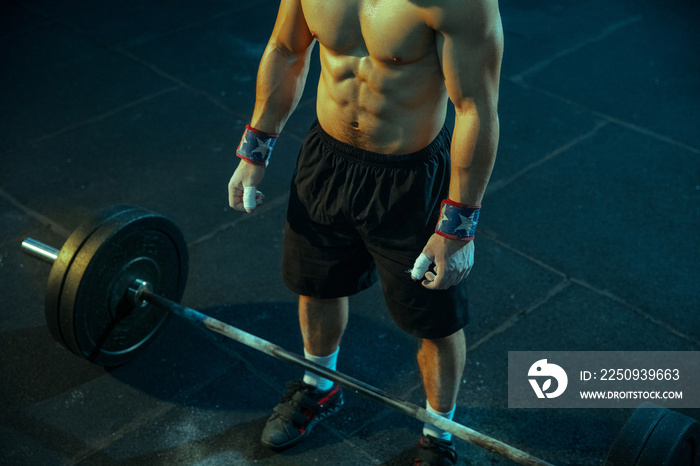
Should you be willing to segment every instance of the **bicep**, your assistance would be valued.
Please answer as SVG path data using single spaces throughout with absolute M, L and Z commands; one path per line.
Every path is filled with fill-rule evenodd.
M 305 53 L 313 43 L 314 39 L 307 24 L 302 7 L 302 0 L 281 0 L 277 18 L 275 24 L 268 46 L 284 52 L 296 55 L 301 55 Z
M 458 111 L 485 105 L 494 109 L 497 104 L 501 62 L 503 50 L 503 30 L 496 0 L 477 0 L 469 2 L 469 6 L 462 9 L 454 14 L 446 14 L 437 31 L 437 49 L 448 95 Z

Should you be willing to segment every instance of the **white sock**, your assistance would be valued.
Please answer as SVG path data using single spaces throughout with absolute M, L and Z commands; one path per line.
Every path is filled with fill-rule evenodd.
M 451 433 L 444 431 L 440 429 L 434 425 L 426 422 L 423 429 L 423 435 L 428 435 L 437 438 L 441 440 L 451 441 L 452 436 Z M 446 413 L 439 412 L 434 409 L 426 399 L 426 410 L 429 412 L 448 419 L 452 421 L 456 408 L 456 404 L 452 409 L 452 410 Z
M 327 356 L 315 356 L 308 353 L 305 348 L 304 351 L 305 359 L 309 360 L 329 369 L 334 370 L 336 369 L 338 355 L 339 353 L 339 346 L 335 352 Z M 308 384 L 314 386 L 321 391 L 325 391 L 330 390 L 334 383 L 334 382 L 313 373 L 309 371 L 305 371 L 303 381 Z

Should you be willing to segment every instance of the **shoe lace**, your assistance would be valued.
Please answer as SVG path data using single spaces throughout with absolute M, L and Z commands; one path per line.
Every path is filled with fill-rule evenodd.
M 286 386 L 286 392 L 282 395 L 281 404 L 292 400 L 295 394 L 301 391 L 307 390 L 309 386 L 301 380 L 296 380 L 289 382 Z

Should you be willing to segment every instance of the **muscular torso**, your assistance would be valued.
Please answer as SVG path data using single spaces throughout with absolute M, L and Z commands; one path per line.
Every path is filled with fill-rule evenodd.
M 414 152 L 428 145 L 437 134 L 444 123 L 447 97 L 436 46 L 436 32 L 426 25 L 427 10 L 416 6 L 416 2 L 408 0 L 302 0 L 302 6 L 308 27 L 320 45 L 320 57 L 322 68 L 318 91 L 317 110 L 319 121 L 324 129 L 335 138 L 363 149 L 388 154 L 404 154 Z

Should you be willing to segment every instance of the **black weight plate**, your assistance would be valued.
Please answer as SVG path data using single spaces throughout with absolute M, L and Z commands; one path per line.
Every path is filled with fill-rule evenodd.
M 66 273 L 59 306 L 60 327 L 63 338 L 71 350 L 97 364 L 104 366 L 116 366 L 128 362 L 153 339 L 169 317 L 167 312 L 150 305 L 135 309 L 123 298 L 128 286 L 137 278 L 151 282 L 155 292 L 174 301 L 179 301 L 184 291 L 187 276 L 188 264 L 186 244 L 180 231 L 175 224 L 163 216 L 138 208 L 128 208 L 108 218 L 87 237 Z
M 667 409 L 648 403 L 643 403 L 640 407 L 635 410 L 619 432 L 610 449 L 604 466 L 635 466 L 640 454 L 644 447 L 649 437 L 660 420 L 669 412 Z
M 52 266 L 49 276 L 45 296 L 45 316 L 48 328 L 52 337 L 64 346 L 73 350 L 63 336 L 61 329 L 59 309 L 62 291 L 67 273 L 78 253 L 88 239 L 99 226 L 106 222 L 112 217 L 135 208 L 127 206 L 111 206 L 92 216 L 75 229 L 62 246 L 58 255 Z
M 678 412 L 670 411 L 658 423 L 649 437 L 637 461 L 636 466 L 700 466 L 700 428 L 697 421 Z

